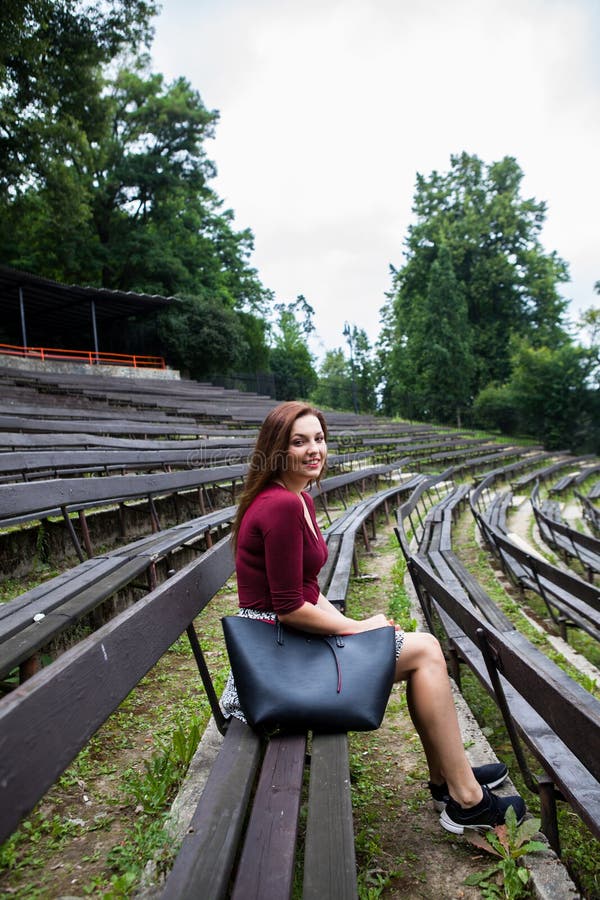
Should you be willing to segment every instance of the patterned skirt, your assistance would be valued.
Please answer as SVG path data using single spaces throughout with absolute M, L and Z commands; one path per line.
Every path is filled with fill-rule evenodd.
M 246 720 L 240 706 L 239 699 L 233 676 L 230 670 L 228 677 L 220 702 L 224 714 L 228 716 L 233 716 L 245 722 Z M 252 609 L 243 608 L 239 610 L 238 615 L 249 618 L 271 621 L 276 620 L 276 614 L 271 612 L 263 612 Z M 395 652 L 396 660 L 399 656 L 404 642 L 404 632 L 397 629 L 395 635 L 396 645 Z

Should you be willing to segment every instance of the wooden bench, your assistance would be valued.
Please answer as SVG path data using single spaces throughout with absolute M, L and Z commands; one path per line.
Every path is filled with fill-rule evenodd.
M 197 897 L 199 883 L 208 898 L 225 896 L 236 856 L 239 860 L 230 896 L 238 899 L 291 897 L 294 856 L 307 736 L 280 737 L 270 741 L 266 750 L 247 824 L 245 837 L 240 851 L 241 823 L 254 777 L 247 769 L 257 767 L 255 737 L 249 742 L 248 729 L 233 721 L 227 731 L 223 747 L 213 768 L 162 895 L 163 900 Z M 337 898 L 344 900 L 357 897 L 356 872 L 346 734 L 313 734 L 310 738 L 310 776 L 303 873 L 302 898 Z M 395 485 L 359 502 L 346 511 L 326 532 L 331 564 L 321 575 L 321 588 L 331 602 L 344 609 L 353 553 L 349 548 L 365 521 L 407 486 Z M 347 539 L 343 549 L 334 540 L 342 534 Z
M 511 483 L 513 490 L 518 491 L 528 488 L 533 485 L 538 481 L 544 482 L 557 472 L 566 467 L 575 464 L 580 458 L 574 458 L 565 453 L 567 451 L 557 451 L 552 454 L 555 461 L 547 465 L 524 474 Z M 557 461 L 556 456 L 562 457 Z
M 198 491 L 198 503 L 202 507 L 204 503 L 204 491 L 208 485 L 228 486 L 234 502 L 236 482 L 241 481 L 247 470 L 247 463 L 235 465 L 192 469 L 194 470 L 150 474 L 60 478 L 41 481 L 0 485 L 0 528 L 55 516 L 62 516 L 78 557 L 83 562 L 84 556 L 80 541 L 75 531 L 70 513 L 78 512 L 82 536 L 88 557 L 94 556 L 84 514 L 86 509 L 123 504 L 127 501 L 143 499 L 147 500 L 153 531 L 159 531 L 161 526 L 155 504 L 156 497 L 176 494 L 180 492 Z
M 495 550 L 495 554 L 507 575 L 521 591 L 528 590 L 535 592 L 542 598 L 552 619 L 559 629 L 561 636 L 568 641 L 568 628 L 578 627 L 597 640 L 600 640 L 600 589 L 580 578 L 553 565 L 534 553 L 529 553 L 496 528 L 488 523 L 486 527 L 486 543 Z
M 582 507 L 582 513 L 591 530 L 596 537 L 600 537 L 600 511 L 589 496 L 585 496 L 576 491 L 575 493 Z
M 0 481 L 4 483 L 70 477 L 77 475 L 107 475 L 113 473 L 129 473 L 139 471 L 170 471 L 178 469 L 204 468 L 224 463 L 233 464 L 247 461 L 250 453 L 250 446 L 208 446 L 205 441 L 203 446 L 194 448 L 126 450 L 101 449 L 22 451 L 0 453 Z
M 220 537 L 224 527 L 229 525 L 235 516 L 236 506 L 230 506 L 120 547 L 105 555 L 91 558 L 0 606 L 0 679 L 14 678 L 18 666 L 18 680 L 22 683 L 41 668 L 41 651 L 84 618 L 124 590 L 138 597 L 157 587 L 157 567 L 164 559 L 167 576 L 174 573 L 175 560 L 185 551 L 209 548 L 214 543 L 213 534 Z M 7 681 L 2 686 L 9 691 L 14 685 Z
M 476 484 L 485 479 L 492 479 L 493 482 L 501 480 L 506 481 L 516 473 L 528 468 L 549 457 L 550 452 L 543 452 L 532 455 L 525 454 L 519 459 L 514 462 L 483 472 L 473 474 L 473 480 Z
M 527 787 L 540 796 L 542 829 L 556 853 L 561 854 L 556 812 L 556 800 L 566 800 L 596 836 L 600 838 L 600 703 L 532 645 L 528 640 L 511 626 L 503 630 L 493 625 L 451 582 L 447 583 L 434 570 L 428 560 L 410 550 L 403 521 L 399 514 L 397 534 L 414 585 L 425 615 L 433 630 L 436 622 L 440 622 L 455 658 L 467 664 L 498 703 L 520 768 Z M 523 744 L 527 746 L 544 769 L 544 774 L 537 776 L 532 773 L 523 752 Z
M 297 821 L 305 763 L 307 735 L 284 737 L 266 743 L 238 720 L 227 723 L 222 715 L 202 653 L 194 622 L 234 570 L 228 537 L 223 539 L 195 562 L 187 566 L 0 701 L 0 732 L 3 736 L 0 763 L 0 841 L 5 839 L 18 825 L 117 706 L 182 633 L 188 632 L 217 723 L 225 736 L 183 846 L 165 888 L 165 897 L 207 896 L 224 897 L 243 838 L 243 827 L 252 805 L 240 860 L 238 895 L 246 896 L 284 896 L 293 879 Z M 304 854 L 306 871 L 304 897 L 357 897 L 346 735 L 313 735 L 310 747 L 311 775 Z
M 543 541 L 567 559 L 575 559 L 579 561 L 590 581 L 594 581 L 594 575 L 600 573 L 600 540 L 570 527 L 563 522 L 558 508 L 557 501 L 544 501 L 543 508 L 539 498 L 539 488 L 537 484 L 531 495 L 531 501 L 534 514 Z
M 342 734 L 283 735 L 266 742 L 238 720 L 224 720 L 201 648 L 201 615 L 215 593 L 234 572 L 228 537 L 224 538 L 206 552 L 35 675 L 0 701 L 0 732 L 3 736 L 0 763 L 0 842 L 13 831 L 112 712 L 184 631 L 188 634 L 217 726 L 225 736 L 180 851 L 164 887 L 164 898 L 206 897 L 289 897 L 294 877 L 298 822 L 306 760 L 310 762 L 302 897 L 351 899 L 358 897 L 351 802 L 347 736 Z

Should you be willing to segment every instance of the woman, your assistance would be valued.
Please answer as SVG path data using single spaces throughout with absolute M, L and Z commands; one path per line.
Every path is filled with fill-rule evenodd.
M 325 470 L 327 450 L 327 427 L 321 412 L 300 402 L 285 402 L 270 411 L 260 430 L 233 528 L 240 615 L 262 618 L 278 618 L 283 624 L 314 633 L 331 634 L 356 633 L 390 624 L 382 613 L 359 621 L 342 614 L 320 593 L 317 576 L 327 557 L 327 548 L 316 521 L 313 500 L 304 490 L 313 481 L 319 482 Z M 444 657 L 438 640 L 429 633 L 406 633 L 396 630 L 396 681 L 406 681 L 409 713 L 422 742 L 430 774 L 429 788 L 443 828 L 461 835 L 465 828 L 491 828 L 503 822 L 508 807 L 512 805 L 520 822 L 526 809 L 520 796 L 498 797 L 490 791 L 505 780 L 508 769 L 501 763 L 472 768 L 465 755 Z M 222 699 L 224 711 L 244 719 L 231 675 Z

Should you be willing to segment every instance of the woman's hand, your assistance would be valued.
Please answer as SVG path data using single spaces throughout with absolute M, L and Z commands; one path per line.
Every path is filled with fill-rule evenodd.
M 381 627 L 390 626 L 390 621 L 382 614 L 376 614 L 366 619 L 357 621 L 357 624 L 360 626 L 358 630 L 363 631 L 373 630 Z

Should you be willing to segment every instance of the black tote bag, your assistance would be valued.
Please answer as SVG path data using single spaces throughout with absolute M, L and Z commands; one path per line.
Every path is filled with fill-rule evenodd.
M 381 725 L 395 675 L 395 629 L 391 625 L 353 635 L 327 636 L 304 632 L 284 626 L 279 622 L 226 615 L 222 620 L 225 641 L 241 707 L 250 725 L 257 730 L 344 732 L 374 730 Z

